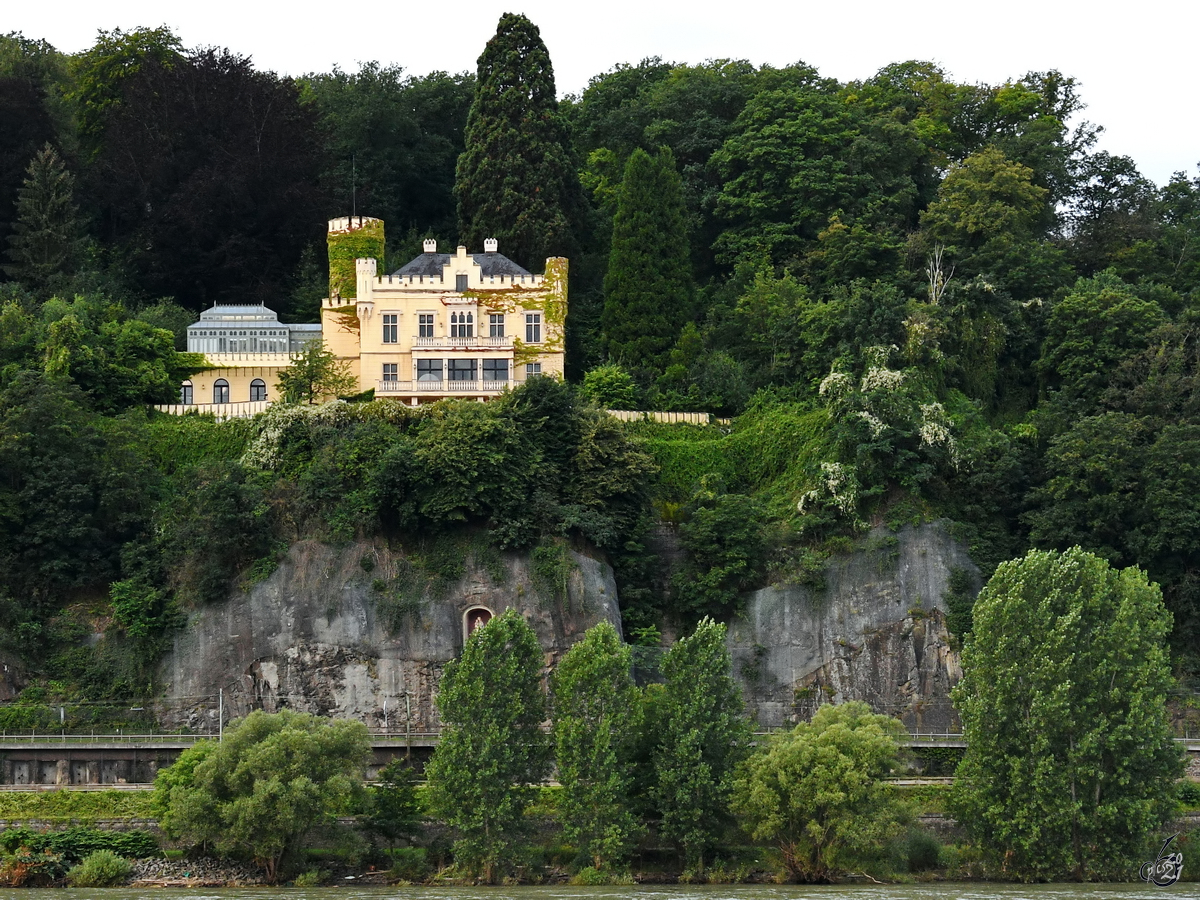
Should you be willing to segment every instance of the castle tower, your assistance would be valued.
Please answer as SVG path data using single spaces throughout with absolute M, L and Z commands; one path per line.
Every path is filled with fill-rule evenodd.
M 385 247 L 384 221 L 371 217 L 356 216 L 338 218 L 329 220 L 327 238 L 329 266 L 329 298 L 340 297 L 346 300 L 354 300 L 357 295 L 356 259 L 370 258 L 376 260 L 379 270 L 383 268 Z

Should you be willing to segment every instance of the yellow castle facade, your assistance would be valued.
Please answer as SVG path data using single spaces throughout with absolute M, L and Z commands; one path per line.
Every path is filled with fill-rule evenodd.
M 383 256 L 383 222 L 369 217 L 344 217 L 328 222 L 330 293 L 321 303 L 320 325 L 281 324 L 266 306 L 215 306 L 188 330 L 188 351 L 203 353 L 211 367 L 182 384 L 180 404 L 160 408 L 170 412 L 210 411 L 222 417 L 256 412 L 281 398 L 277 376 L 310 341 L 319 340 L 349 368 L 362 392 L 373 388 L 377 397 L 393 397 L 413 405 L 449 397 L 485 400 L 534 376 L 563 376 L 568 260 L 549 258 L 543 275 L 534 275 L 500 253 L 496 240 L 487 240 L 482 252 L 471 253 L 461 245 L 453 253 L 439 252 L 435 241 L 425 240 L 422 254 L 388 276 L 378 273 Z

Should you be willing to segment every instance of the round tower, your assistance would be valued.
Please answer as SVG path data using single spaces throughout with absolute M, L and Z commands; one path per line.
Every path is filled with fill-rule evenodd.
M 329 298 L 356 299 L 356 259 L 369 258 L 376 260 L 378 269 L 383 269 L 385 247 L 384 222 L 380 219 L 362 216 L 336 218 L 329 220 L 327 238 L 329 269 Z

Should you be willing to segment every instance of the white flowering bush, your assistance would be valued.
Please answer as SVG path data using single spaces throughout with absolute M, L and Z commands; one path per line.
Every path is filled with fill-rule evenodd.
M 857 516 L 863 502 L 895 485 L 914 490 L 940 472 L 960 466 L 960 454 L 951 419 L 916 372 L 890 367 L 891 357 L 899 351 L 895 346 L 877 346 L 864 351 L 865 365 L 860 377 L 835 369 L 819 384 L 819 392 L 830 414 L 830 424 L 838 459 L 821 463 L 812 479 L 814 486 L 799 499 L 798 510 L 807 517 L 823 511 L 843 521 L 861 524 Z

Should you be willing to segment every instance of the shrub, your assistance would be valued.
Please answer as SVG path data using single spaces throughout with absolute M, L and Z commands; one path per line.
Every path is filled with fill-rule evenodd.
M 82 863 L 69 870 L 66 877 L 72 887 L 107 887 L 122 884 L 131 877 L 133 869 L 129 861 L 108 850 L 98 850 L 86 857 Z
M 422 881 L 427 878 L 431 871 L 425 848 L 417 847 L 406 847 L 389 850 L 388 854 L 392 862 L 391 877 L 398 880 L 413 882 Z

